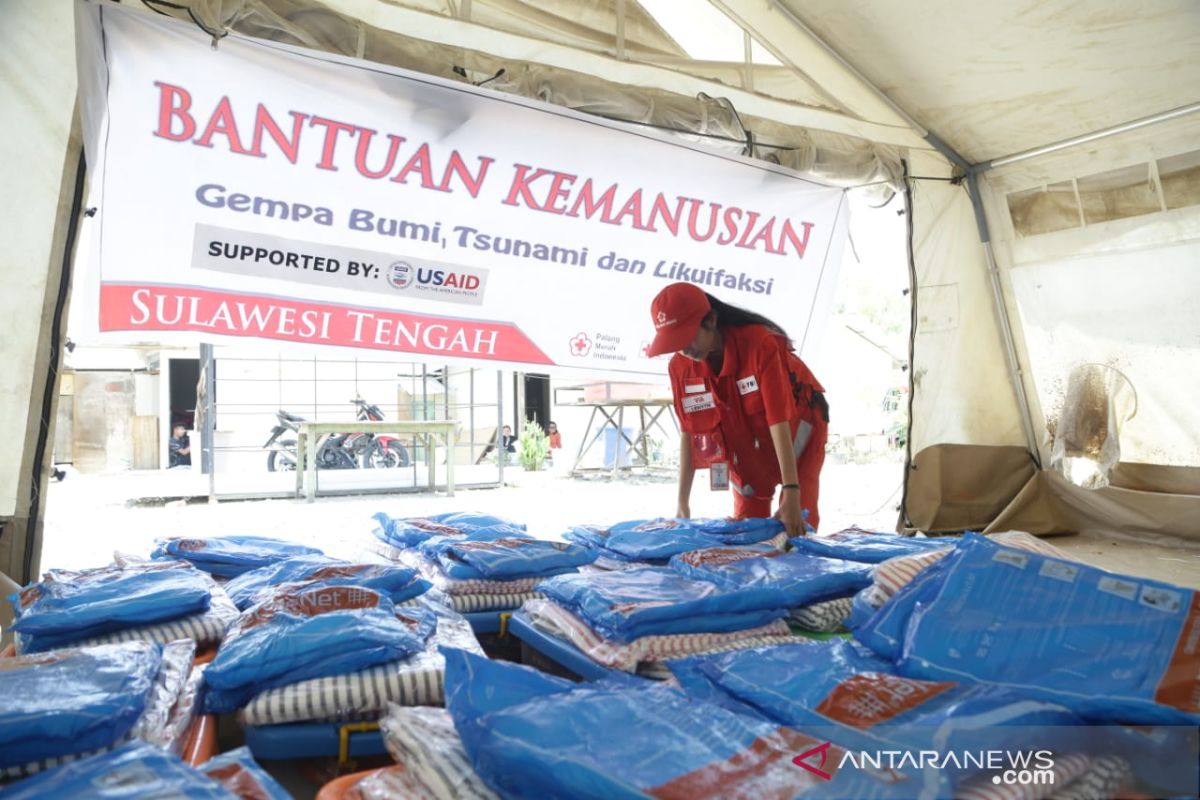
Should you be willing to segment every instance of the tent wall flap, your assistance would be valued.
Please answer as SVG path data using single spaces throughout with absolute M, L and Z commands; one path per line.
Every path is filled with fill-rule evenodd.
M 0 439 L 6 443 L 6 456 L 0 464 L 0 571 L 21 584 L 36 574 L 46 482 L 52 455 L 49 451 L 58 392 L 50 368 L 61 356 L 52 346 L 62 270 L 64 263 L 80 146 L 73 120 L 75 88 L 74 64 L 68 56 L 74 49 L 70 3 L 24 2 L 6 7 L 0 31 L 0 62 L 7 80 L 0 82 L 0 103 L 5 109 L 5 126 L 0 136 L 7 184 L 0 208 L 5 223 L 5 246 L 0 259 L 0 342 L 3 350 L 6 378 L 0 390 Z
M 981 531 L 1008 508 L 1037 473 L 1026 449 L 1021 446 L 992 446 L 939 444 L 922 449 L 914 455 L 908 471 L 905 498 L 906 525 L 911 529 L 932 532 L 956 532 L 966 530 Z M 1063 527 L 1036 531 L 1040 533 L 1065 532 Z

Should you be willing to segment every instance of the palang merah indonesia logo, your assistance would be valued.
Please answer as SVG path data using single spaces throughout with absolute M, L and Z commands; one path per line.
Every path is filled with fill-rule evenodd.
M 584 332 L 580 332 L 572 337 L 569 343 L 571 350 L 571 355 L 579 357 L 583 357 L 587 355 L 591 348 L 592 342 Z

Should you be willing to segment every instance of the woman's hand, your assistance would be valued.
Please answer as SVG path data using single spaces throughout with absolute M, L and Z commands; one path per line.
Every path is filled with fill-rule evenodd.
M 690 505 L 687 503 L 679 503 L 676 513 L 676 518 L 681 519 L 691 519 L 690 509 Z
M 784 524 L 787 537 L 801 537 L 806 535 L 801 502 L 800 491 L 793 489 L 786 489 L 781 491 L 780 506 L 774 517 Z

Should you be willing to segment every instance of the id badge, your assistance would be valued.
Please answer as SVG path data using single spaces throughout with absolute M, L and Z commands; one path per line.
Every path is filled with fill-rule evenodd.
M 714 491 L 725 491 L 729 489 L 729 481 L 728 464 L 725 462 L 715 462 L 710 465 L 710 489 Z

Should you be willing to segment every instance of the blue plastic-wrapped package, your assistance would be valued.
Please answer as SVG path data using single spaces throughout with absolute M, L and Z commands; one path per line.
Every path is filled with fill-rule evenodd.
M 458 580 L 478 579 L 491 580 L 506 580 L 556 575 L 576 571 L 577 567 L 593 562 L 596 556 L 594 552 L 570 543 L 518 538 L 503 538 L 489 541 L 464 541 L 447 544 L 436 557 L 446 577 Z
M 374 532 L 375 536 L 385 543 L 401 549 L 416 546 L 432 536 L 463 536 L 478 529 L 496 526 L 505 526 L 524 531 L 526 526 L 496 516 L 472 512 L 451 512 L 421 517 L 393 518 L 381 511 L 373 516 L 378 525 Z
M 305 555 L 323 555 L 321 550 L 296 543 L 265 537 L 235 535 L 204 538 L 186 538 L 159 540 L 157 549 L 152 553 L 152 558 L 177 558 L 187 560 L 200 569 L 219 577 L 231 578 L 287 558 Z
M 640 531 L 636 530 L 617 531 L 596 526 L 575 526 L 563 536 L 570 541 L 595 550 L 599 554 L 620 560 L 647 563 L 663 563 L 676 554 L 713 546 L 715 540 L 710 536 L 688 528 L 669 530 Z
M 204 775 L 220 784 L 239 797 L 255 800 L 291 800 L 292 796 L 272 777 L 255 762 L 248 747 L 240 747 L 215 756 L 204 763 L 198 768 Z
M 855 625 L 850 628 L 855 638 L 879 655 L 893 661 L 900 659 L 908 623 L 916 604 L 933 599 L 940 586 L 943 573 L 947 566 L 946 559 L 943 558 L 923 570 L 872 613 L 866 608 L 860 608 L 860 614 L 854 621 Z
M 0 659 L 0 768 L 13 767 L 41 760 L 85 752 L 110 746 L 128 734 L 144 711 L 161 663 L 161 647 L 139 641 Z
M 737 520 L 731 519 L 690 519 L 684 521 L 691 527 L 699 532 L 715 537 L 725 544 L 729 545 L 758 543 L 772 538 L 785 530 L 783 523 L 776 519 L 768 517 Z
M 432 536 L 419 544 L 416 549 L 425 557 L 434 560 L 447 549 L 457 543 L 467 541 L 493 541 L 501 539 L 534 539 L 528 533 L 523 530 L 506 525 L 497 525 L 478 528 L 462 535 L 440 535 Z
M 355 564 L 325 556 L 311 555 L 290 558 L 243 574 L 225 584 L 224 589 L 241 611 L 252 605 L 259 592 L 284 583 L 297 582 L 319 582 L 323 585 L 352 585 L 373 589 L 385 594 L 395 603 L 400 603 L 424 593 L 431 585 L 418 577 L 414 568 L 374 564 Z
M 892 533 L 874 533 L 855 528 L 852 528 L 826 535 L 816 535 L 790 539 L 791 544 L 798 550 L 820 556 L 872 563 L 880 563 L 890 558 L 945 548 L 955 543 L 956 539 L 944 537 L 938 538 L 919 538 L 902 536 Z
M 863 627 L 889 598 L 873 584 L 864 588 L 854 595 L 850 614 L 844 621 L 844 626 L 851 631 L 855 631 Z
M 424 649 L 424 641 L 408 622 L 399 618 L 391 599 L 372 590 L 347 586 L 310 587 L 304 584 L 283 584 L 266 599 L 249 609 L 231 627 L 216 657 L 206 668 L 204 708 L 207 713 L 226 713 L 237 709 L 260 691 L 303 680 L 357 671 L 377 664 L 403 659 Z
M 970 680 L 993 683 L 1059 703 L 1090 719 L 1139 724 L 1200 725 L 1200 595 L 1191 590 L 1153 580 L 1109 573 L 1083 564 L 1001 546 L 972 533 L 927 573 L 937 569 L 937 577 L 908 619 L 899 666 L 904 674 L 938 680 Z
M 775 607 L 796 608 L 831 599 L 850 596 L 871 583 L 872 565 L 814 556 L 801 552 L 783 553 L 779 551 L 760 553 L 736 547 L 721 547 L 693 551 L 675 556 L 668 564 L 671 568 L 690 578 L 709 581 L 727 589 L 755 589 L 776 595 Z
M 675 666 L 681 685 L 699 699 L 711 699 L 705 680 L 770 719 L 833 740 L 854 751 L 908 750 L 956 753 L 1051 747 L 1058 753 L 1085 745 L 1089 734 L 1078 717 L 1060 705 L 1032 699 L 997 686 L 916 680 L 895 674 L 895 667 L 855 642 L 844 640 L 752 649 L 689 659 Z M 902 763 L 896 770 L 915 786 L 932 780 L 933 794 L 944 794 L 948 787 L 983 770 L 981 764 L 945 763 L 938 769 L 921 769 L 920 763 Z
M 620 571 L 556 576 L 539 583 L 535 589 L 574 613 L 607 638 L 622 643 L 644 636 L 658 634 L 734 631 L 760 626 L 787 615 L 776 594 L 758 589 L 725 590 L 711 582 L 692 579 L 668 568 L 649 567 Z
M 12 628 L 22 635 L 21 652 L 36 652 L 64 646 L 87 638 L 126 628 L 154 623 L 204 611 L 211 602 L 209 579 L 181 561 L 128 567 L 113 566 L 72 574 L 35 584 L 10 597 L 17 619 Z
M 565 537 L 579 544 L 597 549 L 620 560 L 655 563 L 665 561 L 676 554 L 718 545 L 752 544 L 766 541 L 785 530 L 781 522 L 772 519 L 724 520 L 655 518 L 657 519 L 627 521 L 608 526 L 575 526 Z
M 4 800 L 45 800 L 49 798 L 86 798 L 90 800 L 140 800 L 144 798 L 174 798 L 202 800 L 236 800 L 239 796 L 165 751 L 141 742 L 131 742 L 116 749 L 54 768 L 6 787 L 3 791 Z
M 702 800 L 706 798 L 761 797 L 783 800 L 814 794 L 824 782 L 820 777 L 793 764 L 793 759 L 823 744 L 795 730 L 709 704 L 692 702 L 676 689 L 632 678 L 615 684 L 607 680 L 579 685 L 526 668 L 449 649 L 446 653 L 446 704 L 478 776 L 504 797 L 549 800 L 573 798 Z M 844 796 L 867 796 L 861 791 Z

